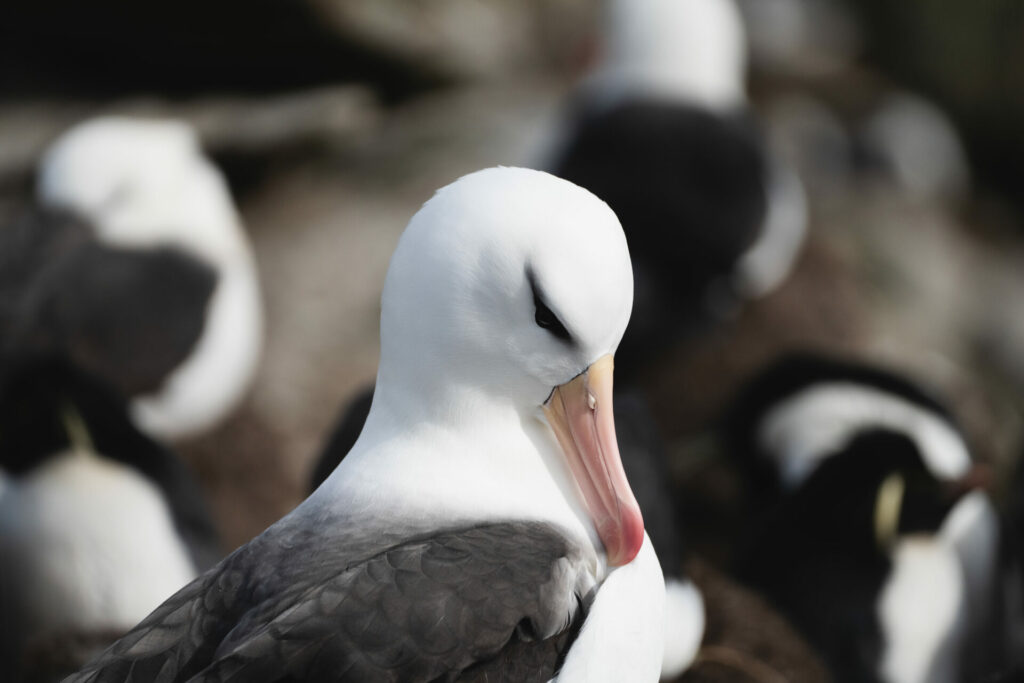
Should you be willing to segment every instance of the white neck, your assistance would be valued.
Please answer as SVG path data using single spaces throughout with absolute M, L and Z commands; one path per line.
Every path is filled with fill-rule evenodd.
M 535 520 L 557 525 L 586 547 L 592 545 L 603 562 L 603 550 L 554 435 L 538 410 L 526 413 L 469 387 L 449 388 L 445 396 L 415 404 L 383 383 L 379 384 L 363 433 L 344 460 L 305 505 L 347 511 L 358 510 L 372 516 L 398 517 L 415 527 L 435 528 L 440 524 L 468 521 Z

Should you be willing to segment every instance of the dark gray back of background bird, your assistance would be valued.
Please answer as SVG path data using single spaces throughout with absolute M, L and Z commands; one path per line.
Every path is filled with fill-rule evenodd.
M 12 225 L 0 228 L 2 255 L 0 264 L 0 331 L 9 363 L 17 364 L 19 359 L 51 356 L 66 359 L 83 370 L 101 379 L 128 397 L 158 391 L 169 374 L 191 354 L 204 329 L 208 307 L 218 281 L 213 267 L 173 246 L 138 249 L 107 247 L 96 240 L 88 223 L 62 212 L 34 209 Z
M 758 136 L 750 122 L 740 117 L 715 114 L 697 107 L 653 101 L 632 101 L 598 113 L 580 112 L 573 137 L 553 167 L 553 172 L 596 193 L 615 211 L 625 231 L 634 267 L 635 292 L 633 314 L 616 358 L 618 369 L 632 367 L 640 356 L 672 342 L 677 332 L 702 328 L 710 322 L 707 301 L 714 283 L 727 277 L 744 251 L 755 242 L 767 210 L 766 165 Z

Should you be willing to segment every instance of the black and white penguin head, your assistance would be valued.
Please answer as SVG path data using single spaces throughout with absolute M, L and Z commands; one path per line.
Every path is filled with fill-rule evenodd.
M 748 384 L 725 423 L 724 440 L 744 470 L 759 517 L 751 558 L 784 546 L 787 556 L 768 578 L 758 578 L 756 566 L 747 572 L 797 615 L 795 619 L 816 632 L 811 638 L 841 650 L 839 643 L 864 638 L 863 651 L 875 651 L 875 659 L 866 665 L 883 681 L 956 680 L 969 652 L 968 643 L 990 625 L 998 550 L 998 524 L 991 501 L 981 489 L 987 481 L 986 470 L 973 463 L 967 444 L 947 411 L 925 391 L 893 372 L 813 355 L 793 355 L 772 365 Z M 844 620 L 823 618 L 791 600 L 794 577 L 804 593 L 816 591 L 821 602 L 844 604 L 848 633 L 828 634 L 827 629 Z M 862 595 L 863 601 L 851 603 L 843 594 Z M 875 624 L 855 634 L 853 624 Z
M 866 555 L 886 557 L 900 540 L 914 535 L 933 535 L 939 533 L 947 517 L 962 498 L 983 483 L 982 475 L 974 470 L 962 478 L 952 479 L 937 476 L 923 456 L 920 446 L 912 438 L 897 430 L 885 428 L 872 428 L 859 431 L 837 450 L 825 454 L 811 472 L 786 494 L 787 504 L 806 512 L 805 524 L 819 530 L 822 540 L 856 547 Z
M 955 480 L 971 469 L 971 456 L 955 422 L 943 405 L 927 391 L 895 373 L 863 363 L 850 362 L 813 353 L 793 353 L 774 362 L 748 381 L 732 404 L 723 424 L 723 436 L 729 449 L 745 461 L 747 466 L 761 470 L 766 485 L 777 493 L 793 491 L 829 456 L 843 451 L 856 437 L 869 432 L 887 431 L 903 435 L 916 446 L 929 471 L 941 479 Z
M 900 534 L 936 533 L 961 498 L 987 483 L 986 470 L 974 463 L 969 448 L 952 417 L 937 399 L 910 381 L 884 369 L 810 354 L 794 354 L 774 363 L 747 384 L 726 418 L 723 436 L 729 450 L 738 457 L 754 485 L 753 497 L 769 505 L 782 499 L 803 500 L 811 515 L 832 512 L 844 526 L 852 525 L 861 540 L 869 530 L 884 549 Z

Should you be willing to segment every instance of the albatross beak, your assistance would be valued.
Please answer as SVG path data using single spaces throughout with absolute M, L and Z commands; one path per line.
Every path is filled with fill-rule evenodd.
M 568 461 L 574 477 L 584 497 L 585 505 L 605 547 L 609 565 L 618 566 L 627 564 L 637 555 L 643 542 L 644 528 L 642 516 L 623 469 L 616 439 L 612 406 L 613 359 L 610 354 L 599 359 L 576 378 L 555 388 L 544 406 L 546 416 Z

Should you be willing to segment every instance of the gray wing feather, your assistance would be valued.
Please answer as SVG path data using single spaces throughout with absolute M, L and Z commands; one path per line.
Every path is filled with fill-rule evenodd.
M 138 625 L 78 673 L 66 678 L 65 682 L 84 683 L 140 682 L 163 683 L 185 680 L 208 664 L 219 643 L 230 629 L 233 621 L 251 605 L 251 593 L 244 585 L 245 574 L 237 567 L 244 562 L 245 553 L 238 551 L 215 568 L 192 582 L 166 601 Z
M 546 681 L 553 676 L 581 618 L 581 601 L 574 591 L 580 554 L 562 534 L 546 525 L 533 523 L 498 523 L 436 533 L 428 537 L 408 539 L 353 563 L 327 561 L 321 556 L 291 551 L 286 557 L 316 558 L 300 572 L 288 567 L 276 575 L 289 578 L 286 586 L 248 586 L 248 595 L 266 594 L 241 610 L 229 606 L 222 590 L 215 590 L 212 579 L 197 585 L 196 594 L 183 600 L 178 595 L 107 652 L 75 681 L 125 681 L 145 674 L 146 680 L 250 682 L 273 681 Z M 250 552 L 241 562 L 250 564 L 250 573 L 242 578 L 243 585 L 257 575 L 267 581 L 267 556 Z

